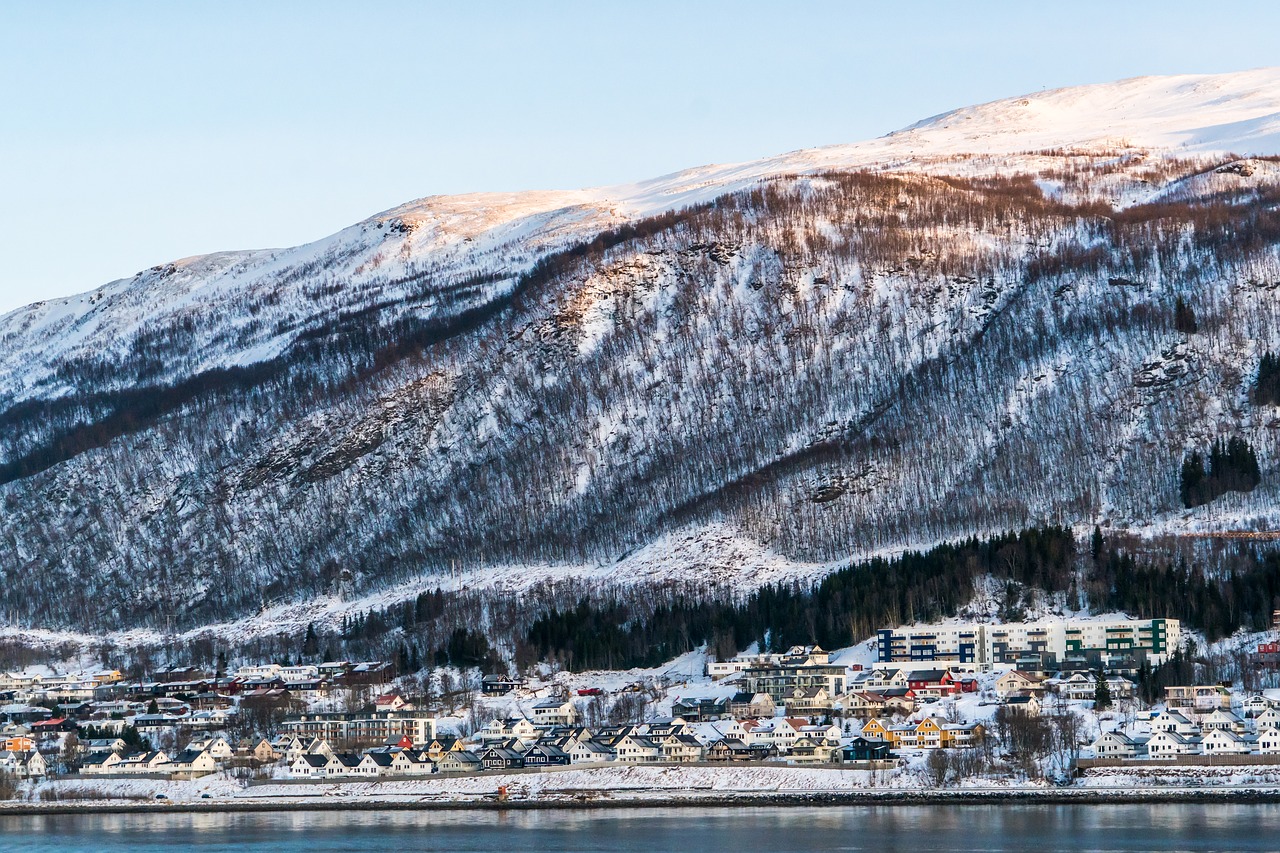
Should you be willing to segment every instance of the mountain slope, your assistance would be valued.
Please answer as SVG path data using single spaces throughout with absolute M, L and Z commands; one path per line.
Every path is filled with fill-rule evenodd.
M 803 151 L 749 164 L 704 167 L 633 185 L 580 191 L 428 198 L 388 211 L 303 248 L 216 254 L 160 266 L 78 297 L 33 305 L 0 318 L 0 569 L 7 620 L 38 625 L 196 624 L 240 616 L 272 602 L 361 593 L 465 570 L 518 576 L 529 563 L 591 575 L 616 559 L 623 580 L 638 549 L 652 568 L 665 542 L 729 542 L 714 572 L 678 557 L 682 576 L 754 583 L 753 564 L 815 572 L 847 557 L 1030 522 L 1232 528 L 1275 516 L 1274 410 L 1250 403 L 1248 387 L 1261 352 L 1280 348 L 1280 166 L 1280 69 L 1237 74 L 1136 80 L 1047 92 L 952 112 L 871 142 Z M 1247 436 L 1262 457 L 1264 487 L 1189 513 L 1178 510 L 1176 474 L 1183 453 L 1227 431 Z M 1195 334 L 1173 327 L 1179 297 L 1198 314 Z M 772 550 L 754 558 L 745 539 Z

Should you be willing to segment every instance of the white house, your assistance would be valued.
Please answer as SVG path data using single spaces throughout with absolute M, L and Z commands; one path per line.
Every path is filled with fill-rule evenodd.
M 1260 753 L 1265 754 L 1276 754 L 1280 753 L 1280 728 L 1276 727 L 1269 727 L 1262 730 L 1257 737 L 1257 743 Z
M 1255 730 L 1260 733 L 1266 729 L 1271 728 L 1280 728 L 1280 710 L 1273 708 L 1268 708 L 1258 714 L 1254 719 Z
M 1152 717 L 1150 723 L 1152 732 L 1173 732 L 1187 737 L 1200 735 L 1200 726 L 1178 710 L 1166 710 Z
M 230 760 L 234 754 L 234 750 L 230 743 L 222 736 L 216 736 L 192 740 L 188 745 L 188 750 L 207 751 L 215 762 L 224 762 Z
M 34 750 L 27 752 L 18 752 L 8 751 L 0 752 L 0 771 L 6 772 L 20 779 L 45 777 L 47 770 L 47 765 L 45 760 L 39 752 Z
M 1017 670 L 1010 670 L 996 680 L 996 693 L 999 698 L 1004 699 L 1016 693 L 1023 692 L 1042 692 L 1044 688 L 1043 679 L 1033 674 Z
M 1206 733 L 1201 741 L 1201 752 L 1205 755 L 1250 754 L 1255 743 L 1253 738 L 1240 735 L 1229 729 L 1223 728 L 1215 728 Z
M 569 755 L 571 764 L 595 764 L 608 763 L 614 761 L 616 756 L 614 750 L 593 740 L 586 739 L 569 742 L 564 748 Z
M 120 753 L 112 751 L 93 753 L 85 757 L 81 763 L 80 774 L 88 776 L 109 774 L 115 772 L 114 767 L 120 763 L 121 759 Z
M 1217 709 L 1199 719 L 1199 723 L 1202 731 L 1207 732 L 1215 730 L 1227 730 L 1241 735 L 1245 730 L 1245 725 L 1242 719 L 1229 710 Z
M 1148 754 L 1151 759 L 1174 758 L 1183 755 L 1199 754 L 1201 743 L 1199 736 L 1187 736 L 1173 730 L 1163 730 L 1154 733 L 1148 742 Z
M 571 700 L 549 699 L 536 703 L 533 708 L 533 721 L 535 725 L 543 727 L 562 726 L 571 726 L 577 724 L 579 716 L 577 709 Z
M 207 749 L 190 748 L 174 756 L 165 769 L 170 773 L 183 775 L 192 778 L 208 775 L 217 771 L 218 765 L 213 755 Z
M 655 763 L 662 760 L 662 749 L 661 745 L 644 736 L 629 734 L 620 739 L 615 747 L 616 760 L 621 763 Z
M 1131 759 L 1146 754 L 1147 738 L 1143 737 L 1133 737 L 1123 732 L 1115 731 L 1103 732 L 1093 744 L 1093 748 L 1097 758 Z
M 150 751 L 129 754 L 122 756 L 111 772 L 118 773 L 146 774 L 159 773 L 168 773 L 170 760 L 167 754 L 162 751 Z
M 291 778 L 316 779 L 321 779 L 331 775 L 328 768 L 331 762 L 335 761 L 334 757 L 313 753 L 306 753 L 298 756 L 289 766 Z

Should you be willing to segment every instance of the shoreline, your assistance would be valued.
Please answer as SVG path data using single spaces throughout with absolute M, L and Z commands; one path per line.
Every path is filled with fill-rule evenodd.
M 173 813 L 246 813 L 356 811 L 539 811 L 848 807 L 960 805 L 1102 805 L 1211 803 L 1280 804 L 1280 787 L 1207 789 L 1180 788 L 1103 791 L 1084 789 L 980 789 L 810 793 L 714 794 L 679 797 L 582 797 L 500 800 L 487 797 L 483 799 L 383 799 L 375 797 L 271 798 L 231 798 L 220 800 L 142 802 L 89 800 L 40 803 L 0 803 L 0 817 L 86 814 Z

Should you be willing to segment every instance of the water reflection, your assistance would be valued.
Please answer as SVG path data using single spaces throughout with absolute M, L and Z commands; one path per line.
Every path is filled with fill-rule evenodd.
M 0 818 L 0 850 L 17 852 L 59 850 L 68 853 L 183 850 L 193 853 L 280 851 L 287 853 L 325 853 L 358 849 L 430 850 L 436 853 L 495 851 L 679 851 L 766 850 L 775 853 L 833 850 L 915 853 L 1018 850 L 1056 851 L 1254 851 L 1280 848 L 1280 805 L 1186 805 L 1062 806 L 977 806 L 690 809 L 472 812 L 458 811 L 376 811 L 225 814 L 62 815 Z

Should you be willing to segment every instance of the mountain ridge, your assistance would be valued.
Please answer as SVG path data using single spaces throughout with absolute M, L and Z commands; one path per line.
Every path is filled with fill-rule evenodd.
M 0 486 L 6 529 L 0 540 L 0 605 L 9 624 L 49 626 L 155 625 L 158 611 L 186 626 L 227 621 L 285 601 L 372 596 L 380 589 L 462 575 L 496 587 L 523 566 L 564 567 L 563 575 L 660 585 L 667 579 L 734 587 L 822 573 L 845 560 L 987 531 L 1049 523 L 1161 532 L 1266 526 L 1277 519 L 1275 412 L 1248 401 L 1252 367 L 1267 348 L 1280 350 L 1280 167 L 1268 154 L 1280 153 L 1280 70 L 1140 79 L 1007 99 L 944 114 L 878 140 L 680 172 L 618 189 L 434 197 L 406 203 L 297 249 L 217 253 L 158 266 L 86 294 L 0 316 L 0 464 L 15 471 Z M 1177 505 L 1180 457 L 1226 431 L 1245 435 L 1262 457 L 1263 487 L 1192 511 Z M 1015 129 L 975 154 L 972 110 Z M 1118 92 L 1147 111 L 1104 126 L 1094 118 Z M 1027 111 L 1073 129 L 1049 145 Z M 1190 304 L 1200 330 L 1176 329 L 1174 301 Z M 1116 148 L 1114 133 L 1145 121 L 1152 130 Z M 1240 151 L 1211 148 L 1235 140 L 1276 148 Z M 1137 144 L 1179 138 L 1176 149 Z M 104 609 L 93 593 L 118 590 Z M 1202 130 L 1228 124 L 1245 136 Z

